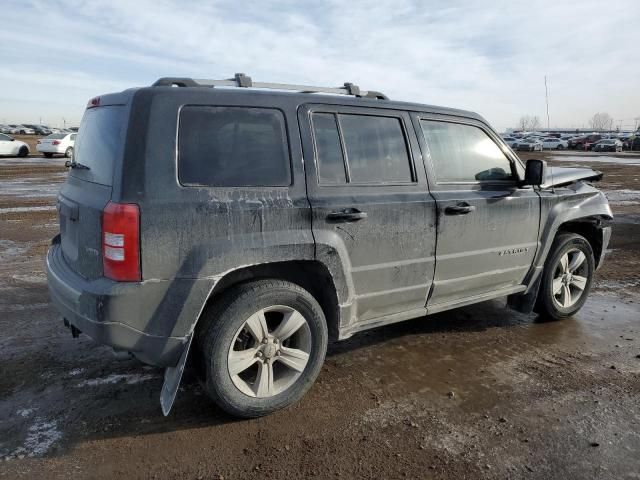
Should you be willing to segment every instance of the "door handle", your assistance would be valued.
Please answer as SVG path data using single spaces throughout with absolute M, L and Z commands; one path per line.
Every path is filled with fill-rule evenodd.
M 445 215 L 464 215 L 475 211 L 476 207 L 469 204 L 465 202 L 463 202 L 456 205 L 447 206 L 445 209 Z
M 346 208 L 339 211 L 332 212 L 328 214 L 326 218 L 329 222 L 336 223 L 341 223 L 343 222 L 348 223 L 358 221 L 367 218 L 367 213 L 359 211 L 358 209 L 352 208 Z

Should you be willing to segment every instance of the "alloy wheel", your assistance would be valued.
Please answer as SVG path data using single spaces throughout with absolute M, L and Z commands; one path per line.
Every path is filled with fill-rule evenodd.
M 280 305 L 276 305 L 259 310 L 248 318 L 236 332 L 228 353 L 227 362 L 229 375 L 235 387 L 248 396 L 262 398 L 275 396 L 287 390 L 301 375 L 309 360 L 312 344 L 311 331 L 308 322 L 301 313 L 291 307 Z
M 577 303 L 583 294 L 588 282 L 588 265 L 586 261 L 586 256 L 580 249 L 571 249 L 561 256 L 555 268 L 552 286 L 552 292 L 554 301 L 558 307 L 565 308 L 569 308 Z

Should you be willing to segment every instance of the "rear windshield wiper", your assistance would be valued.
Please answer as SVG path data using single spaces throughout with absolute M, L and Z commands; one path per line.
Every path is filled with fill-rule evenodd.
M 79 163 L 75 161 L 69 161 L 69 160 L 65 162 L 65 167 L 72 168 L 83 169 L 90 170 L 90 167 L 87 166 L 83 164 Z

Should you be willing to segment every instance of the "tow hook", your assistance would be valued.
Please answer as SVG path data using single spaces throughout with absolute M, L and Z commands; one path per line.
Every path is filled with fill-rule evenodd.
M 81 332 L 78 328 L 71 324 L 70 323 L 65 317 L 63 320 L 64 325 L 71 330 L 71 333 L 73 338 L 78 338 Z

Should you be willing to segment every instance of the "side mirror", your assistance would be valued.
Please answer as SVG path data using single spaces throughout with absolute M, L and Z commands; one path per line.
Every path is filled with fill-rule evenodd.
M 526 162 L 525 177 L 524 182 L 523 182 L 525 186 L 539 186 L 543 184 L 545 180 L 546 176 L 546 161 L 535 159 L 531 159 Z

